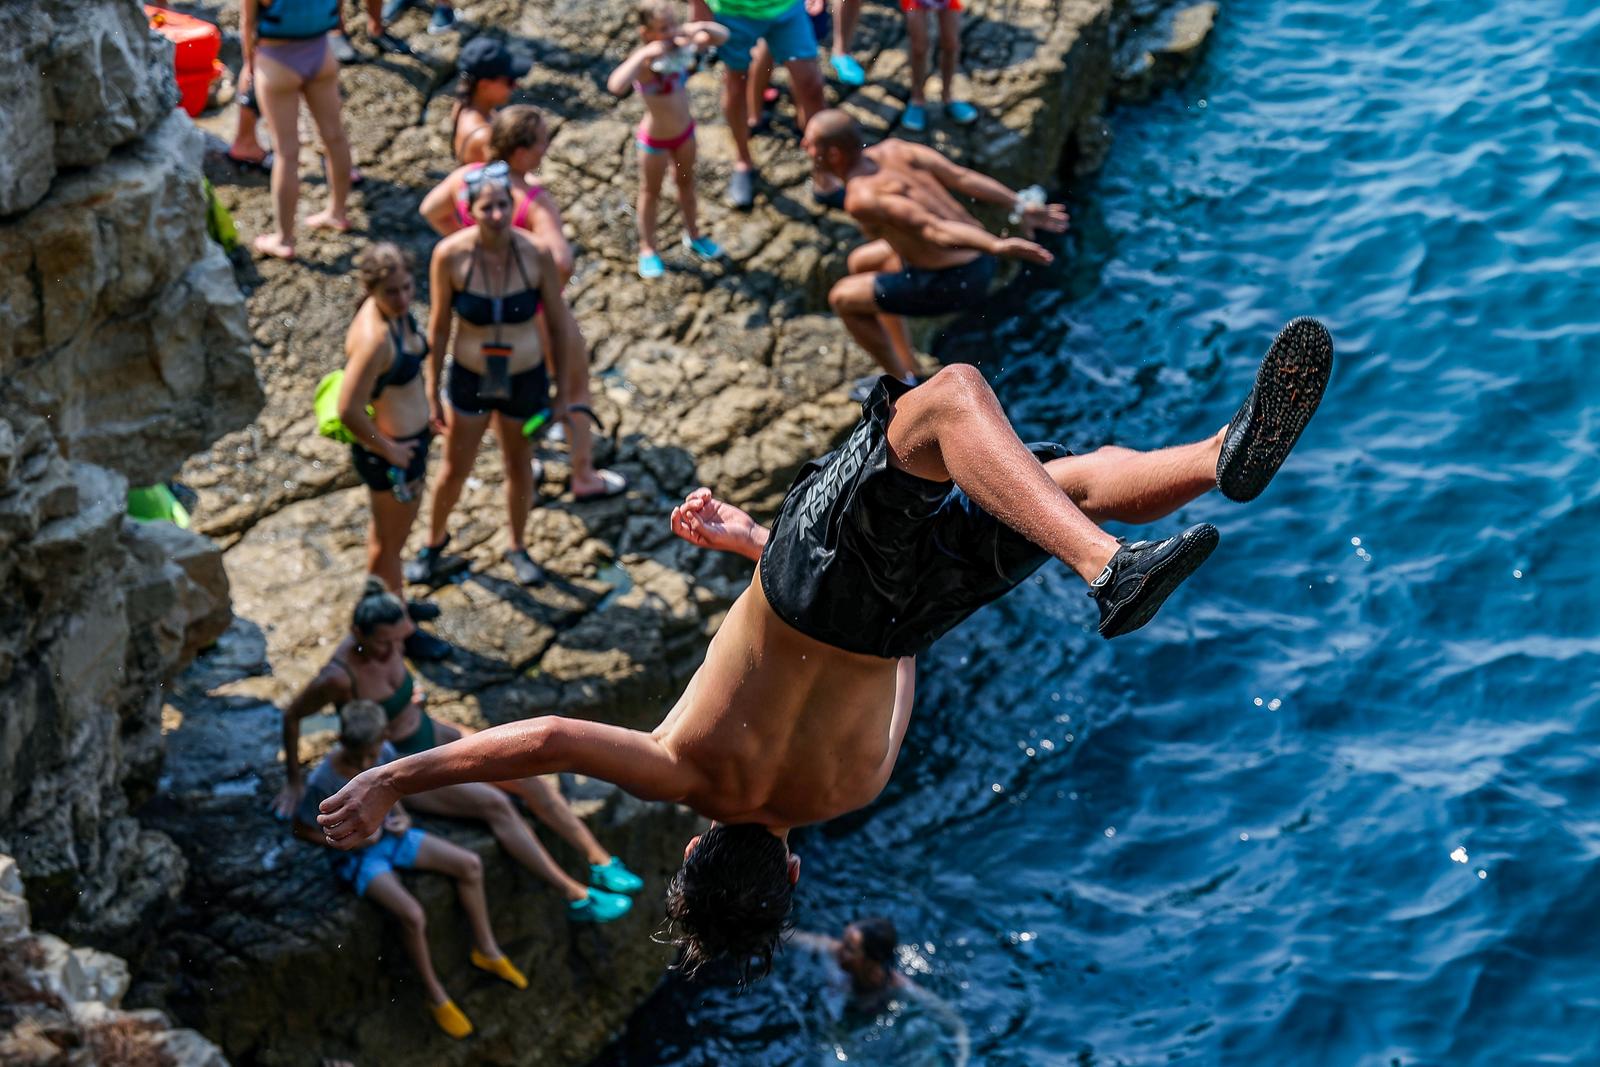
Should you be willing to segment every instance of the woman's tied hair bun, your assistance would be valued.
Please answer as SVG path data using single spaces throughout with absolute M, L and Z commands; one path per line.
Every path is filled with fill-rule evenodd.
M 398 271 L 410 274 L 414 268 L 414 260 L 411 253 L 392 242 L 385 241 L 374 244 L 363 250 L 353 261 L 364 289 L 369 294 L 374 292 Z
M 402 599 L 389 590 L 382 580 L 374 576 L 368 576 L 353 614 L 353 627 L 359 634 L 370 635 L 380 627 L 401 622 L 406 616 L 406 608 Z

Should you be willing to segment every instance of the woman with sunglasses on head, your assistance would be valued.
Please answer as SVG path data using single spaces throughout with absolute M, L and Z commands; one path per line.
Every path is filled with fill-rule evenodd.
M 534 499 L 532 435 L 550 418 L 550 387 L 539 315 L 542 308 L 557 368 L 587 377 L 587 351 L 576 323 L 561 294 L 561 280 L 552 257 L 537 241 L 511 224 L 515 210 L 509 168 L 502 160 L 465 175 L 469 214 L 475 224 L 446 237 L 435 246 L 430 266 L 430 358 L 425 370 L 433 428 L 445 435 L 445 457 L 433 494 L 427 547 L 404 568 L 407 580 L 435 584 L 450 570 L 442 553 L 448 540 L 448 521 L 472 467 L 484 433 L 492 422 L 504 459 L 510 542 L 504 556 L 521 585 L 542 583 L 543 572 L 526 551 L 525 527 Z M 587 457 L 588 435 L 572 435 L 574 469 Z M 453 354 L 447 377 L 442 374 L 445 350 Z
M 488 160 L 462 164 L 424 197 L 419 213 L 443 237 L 475 224 L 468 207 L 467 176 L 496 161 L 507 164 L 514 204 L 512 224 L 534 236 L 554 258 L 564 284 L 572 277 L 574 253 L 564 234 L 560 209 L 552 194 L 535 180 L 537 171 L 551 142 L 550 126 L 537 108 L 529 105 L 512 105 L 499 111 L 487 128 Z
M 492 163 L 472 163 L 459 168 L 426 195 L 419 211 L 439 235 L 446 236 L 476 224 L 469 206 L 469 180 L 488 167 L 503 167 L 513 195 L 512 225 L 529 233 L 551 255 L 564 286 L 573 273 L 574 253 L 563 232 L 561 213 L 552 194 L 532 179 L 550 143 L 549 125 L 537 108 L 527 105 L 513 105 L 498 112 L 491 126 Z M 547 331 L 541 335 L 546 345 L 546 367 L 556 387 L 556 426 L 565 430 L 571 443 L 572 487 L 575 501 L 610 498 L 626 491 L 629 483 L 621 473 L 593 466 L 591 391 L 587 366 L 567 368 L 555 362 L 560 350 L 549 344 Z

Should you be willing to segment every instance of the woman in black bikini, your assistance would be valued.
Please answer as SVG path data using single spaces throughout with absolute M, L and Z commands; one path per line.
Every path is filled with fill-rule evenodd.
M 366 296 L 347 333 L 345 370 L 339 401 L 340 419 L 356 439 L 350 450 L 357 474 L 369 490 L 372 514 L 368 537 L 368 570 L 397 594 L 403 590 L 401 551 L 419 510 L 432 434 L 427 397 L 420 372 L 429 350 L 409 311 L 415 292 L 409 255 L 393 243 L 383 242 L 365 250 L 355 261 Z M 415 630 L 405 640 L 405 653 L 415 659 L 439 659 L 449 654 L 449 645 L 434 636 Z M 422 604 L 410 606 L 414 622 L 437 616 L 437 606 Z
M 624 894 L 642 889 L 642 881 L 604 848 L 556 790 L 537 777 L 492 785 L 474 784 L 452 786 L 414 796 L 407 805 L 420 813 L 483 821 L 510 855 L 523 867 L 554 885 L 568 899 L 568 919 L 579 922 L 606 922 L 626 914 L 632 903 Z M 389 721 L 385 737 L 400 756 L 414 754 L 457 739 L 472 730 L 431 719 L 403 657 L 403 642 L 414 629 L 403 602 L 376 577 L 370 577 L 354 612 L 352 628 L 335 649 L 328 663 L 284 709 L 283 724 L 286 782 L 272 805 L 280 817 L 290 818 L 306 792 L 304 773 L 298 762 L 300 720 L 329 707 L 340 707 L 354 699 L 372 700 L 383 708 Z M 513 806 L 512 796 L 522 799 L 532 814 L 587 858 L 590 876 L 587 885 L 569 876 L 551 857 Z
M 446 437 L 444 464 L 433 491 L 427 547 L 404 568 L 407 580 L 435 584 L 445 573 L 442 553 L 448 539 L 448 521 L 475 460 L 483 434 L 492 421 L 504 460 L 510 543 L 504 555 L 520 584 L 541 584 L 544 573 L 527 553 L 524 528 L 534 501 L 532 434 L 550 418 L 550 387 L 538 318 L 541 307 L 566 396 L 587 396 L 587 354 L 584 341 L 561 293 L 561 279 L 550 254 L 533 238 L 514 227 L 509 169 L 502 161 L 466 174 L 468 209 L 475 224 L 446 237 L 435 246 L 430 267 L 431 312 L 429 322 L 431 350 L 425 373 L 433 426 Z M 572 435 L 573 469 L 592 463 L 589 434 Z M 447 382 L 441 381 L 445 349 L 452 353 Z

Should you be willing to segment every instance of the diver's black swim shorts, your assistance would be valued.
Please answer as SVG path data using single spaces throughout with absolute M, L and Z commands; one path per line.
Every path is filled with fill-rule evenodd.
M 913 317 L 937 316 L 972 308 L 984 301 L 996 272 L 997 261 L 992 255 L 984 254 L 965 264 L 942 269 L 909 268 L 895 273 L 878 273 L 874 281 L 874 299 L 878 309 L 891 314 Z
M 769 604 L 780 618 L 809 637 L 848 651 L 890 658 L 918 654 L 969 615 L 1017 586 L 1051 556 L 976 505 L 952 483 L 926 481 L 889 465 L 886 435 L 892 401 L 912 388 L 884 375 L 863 404 L 863 416 L 843 446 L 803 467 L 782 503 L 760 560 L 761 582 Z M 1057 444 L 1034 444 L 1029 447 L 1042 462 L 1071 453 Z

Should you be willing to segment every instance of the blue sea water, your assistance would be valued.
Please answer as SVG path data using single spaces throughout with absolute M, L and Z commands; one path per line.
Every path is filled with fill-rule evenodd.
M 1296 313 L 1323 317 L 1339 350 L 1331 391 L 1286 469 L 1254 505 L 1204 498 L 1167 523 L 1216 522 L 1222 547 L 1144 632 L 1110 644 L 1095 638 L 1081 583 L 1057 566 L 947 637 L 925 659 L 915 719 L 894 782 L 870 810 L 795 837 L 804 862 L 802 925 L 829 932 L 861 913 L 889 914 L 902 930 L 904 964 L 966 1019 L 976 1062 L 997 1065 L 1207 1063 L 1366 1065 L 1600 1063 L 1600 374 L 1600 9 L 1587 0 L 1229 0 L 1205 64 L 1182 90 L 1114 116 L 1115 144 L 1103 174 L 1080 192 L 1062 265 L 1013 286 L 998 305 L 1004 319 L 958 327 L 943 356 L 991 354 L 983 365 L 1024 435 L 1148 447 L 1202 437 L 1229 418 L 1276 328 Z M 603 1062 L 684 1065 L 951 1062 L 937 1039 L 900 1040 L 916 1011 L 853 1020 L 829 1005 L 815 967 L 793 959 L 746 993 L 670 982 Z

